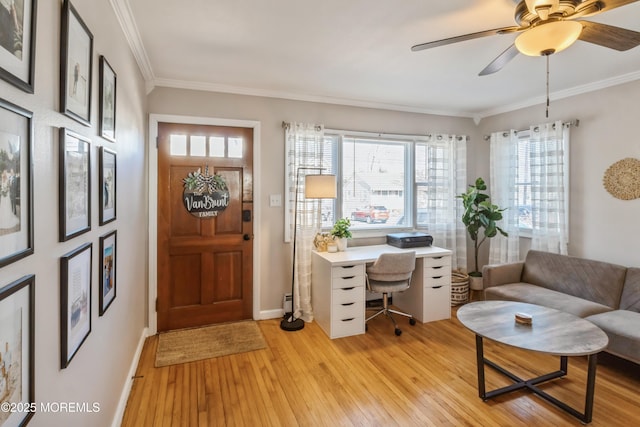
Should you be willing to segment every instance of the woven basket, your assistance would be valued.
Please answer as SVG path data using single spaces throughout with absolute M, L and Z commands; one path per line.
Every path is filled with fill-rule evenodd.
M 468 274 L 458 270 L 453 270 L 451 278 L 451 304 L 452 306 L 464 304 L 464 303 L 468 302 L 469 294 L 469 278 Z

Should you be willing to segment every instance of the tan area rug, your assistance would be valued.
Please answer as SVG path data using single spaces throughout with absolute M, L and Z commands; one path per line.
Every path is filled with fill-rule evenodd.
M 266 348 L 266 343 L 256 321 L 241 321 L 198 328 L 167 332 L 159 334 L 158 345 L 156 355 L 155 367 L 160 367 L 251 351 Z

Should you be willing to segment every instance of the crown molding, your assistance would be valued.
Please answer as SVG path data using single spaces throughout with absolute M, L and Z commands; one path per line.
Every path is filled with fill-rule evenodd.
M 558 100 L 575 96 L 638 80 L 640 79 L 640 71 L 618 76 L 607 79 L 554 92 L 550 94 L 550 101 Z M 503 106 L 493 109 L 485 110 L 476 117 L 478 121 L 484 118 L 533 106 L 546 103 L 546 97 L 543 95 L 522 102 Z
M 153 82 L 155 78 L 153 70 L 145 49 L 129 4 L 129 0 L 109 0 L 112 7 L 118 20 L 140 70 L 147 85 L 147 94 L 151 91 L 153 87 L 149 87 L 149 82 Z

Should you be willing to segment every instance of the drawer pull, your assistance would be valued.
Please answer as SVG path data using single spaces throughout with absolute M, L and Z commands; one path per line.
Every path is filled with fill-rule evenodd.
M 435 279 L 439 279 L 443 277 L 444 276 L 434 276 L 431 278 Z
M 347 280 L 353 279 L 357 276 L 349 276 L 345 277 L 342 277 L 342 279 Z
M 433 257 L 433 259 L 442 259 L 443 257 L 444 256 L 440 256 L 436 257 Z
M 431 268 L 435 269 L 439 269 L 444 267 L 442 266 L 434 266 Z
M 341 321 L 345 322 L 349 322 L 354 320 L 356 318 L 348 318 L 346 319 L 341 319 Z
M 442 285 L 438 286 L 433 287 L 433 289 L 438 289 L 442 288 Z
M 356 265 L 352 265 L 350 266 L 342 266 L 339 268 L 348 269 L 356 267 L 354 266 Z
M 352 303 L 346 303 L 340 304 L 343 306 L 350 306 L 355 304 L 355 302 L 350 302 Z
M 349 291 L 355 289 L 355 287 L 348 287 L 346 288 L 341 288 L 341 290 L 345 291 Z

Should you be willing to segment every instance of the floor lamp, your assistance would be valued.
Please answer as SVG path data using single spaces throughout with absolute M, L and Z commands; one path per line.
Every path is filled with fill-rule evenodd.
M 294 287 L 296 274 L 296 255 L 297 223 L 298 191 L 300 180 L 300 172 L 307 170 L 319 171 L 319 174 L 309 174 L 305 175 L 305 184 L 304 189 L 305 199 L 317 199 L 336 198 L 336 176 L 327 174 L 323 175 L 321 172 L 326 169 L 319 167 L 298 167 L 296 174 L 295 200 L 294 207 L 294 222 L 292 275 L 291 284 L 291 293 L 292 297 L 291 306 L 291 315 L 284 318 L 281 322 L 280 327 L 286 331 L 296 331 L 304 328 L 304 320 L 295 317 L 295 291 Z

